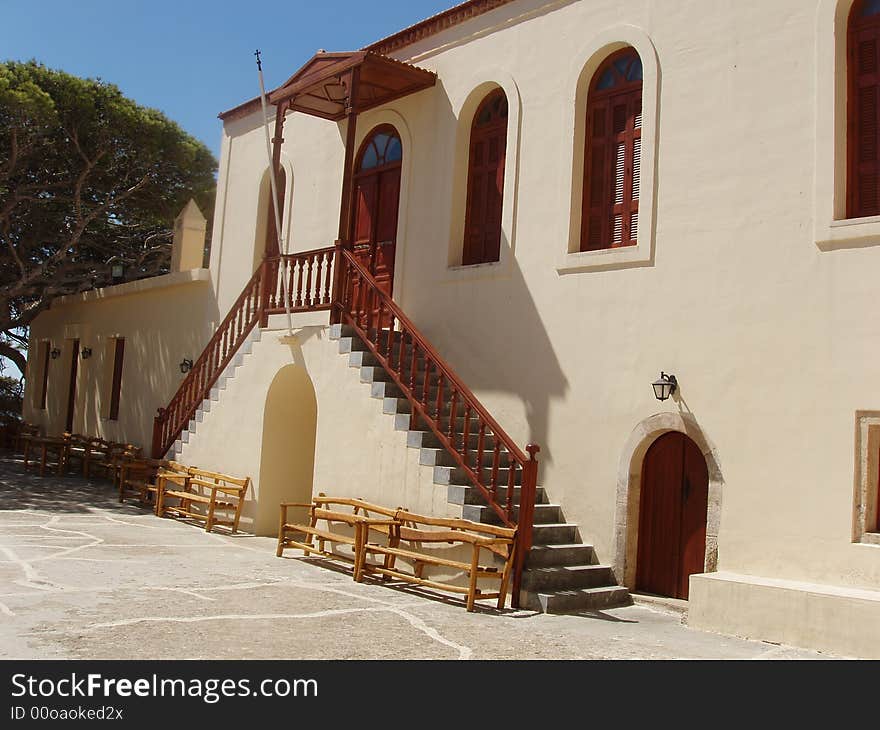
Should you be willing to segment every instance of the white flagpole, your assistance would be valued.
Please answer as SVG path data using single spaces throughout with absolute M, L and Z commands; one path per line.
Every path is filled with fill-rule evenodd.
M 283 257 L 287 253 L 281 227 L 281 218 L 278 199 L 277 186 L 267 112 L 267 105 L 260 51 L 258 49 L 255 53 L 257 63 L 260 87 L 260 94 L 261 104 L 264 121 L 264 126 L 267 155 L 269 162 L 269 173 L 275 222 L 275 228 L 279 254 L 282 256 L 278 270 L 282 280 L 282 291 L 287 318 L 288 334 L 293 335 L 292 320 L 288 282 Z

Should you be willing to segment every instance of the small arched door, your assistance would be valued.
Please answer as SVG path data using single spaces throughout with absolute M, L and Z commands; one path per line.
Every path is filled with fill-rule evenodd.
M 658 438 L 650 447 L 644 458 L 641 483 L 636 588 L 644 592 L 676 598 L 688 599 L 689 575 L 704 572 L 708 499 L 708 468 L 699 447 L 687 436 L 679 432 L 669 432 Z
M 353 248 L 357 259 L 376 279 L 383 291 L 391 296 L 393 284 L 402 160 L 402 144 L 396 129 L 390 125 L 381 125 L 371 132 L 363 144 L 356 159 L 354 179 L 356 207 L 355 211 Z

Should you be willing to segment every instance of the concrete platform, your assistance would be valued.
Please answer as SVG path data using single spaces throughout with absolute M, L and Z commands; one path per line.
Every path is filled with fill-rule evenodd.
M 687 628 L 678 616 L 645 605 L 567 616 L 485 608 L 469 615 L 457 599 L 400 587 L 353 582 L 347 567 L 319 559 L 274 556 L 274 539 L 210 534 L 195 525 L 158 517 L 134 504 L 120 505 L 108 482 L 24 473 L 20 462 L 0 458 L 0 658 L 136 658 L 507 659 L 811 659 L 831 656 L 767 643 L 728 638 Z

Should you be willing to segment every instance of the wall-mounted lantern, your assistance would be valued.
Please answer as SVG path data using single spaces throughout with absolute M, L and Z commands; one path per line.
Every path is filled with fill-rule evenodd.
M 113 284 L 117 284 L 122 282 L 124 278 L 124 265 L 119 259 L 111 259 L 111 279 Z
M 675 376 L 661 371 L 661 377 L 652 383 L 653 390 L 656 398 L 661 401 L 667 400 L 677 390 L 677 380 Z
M 50 352 L 50 356 L 53 360 L 58 358 L 60 356 L 61 352 L 59 348 L 55 347 L 53 347 Z
M 89 347 L 83 347 L 81 350 L 81 357 L 85 360 L 90 358 L 92 354 L 92 349 Z
M 192 369 L 193 365 L 193 360 L 186 358 L 184 358 L 179 365 L 181 373 L 186 374 Z

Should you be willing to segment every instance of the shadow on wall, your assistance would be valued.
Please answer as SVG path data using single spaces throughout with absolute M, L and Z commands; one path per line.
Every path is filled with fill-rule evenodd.
M 290 364 L 281 368 L 274 378 L 267 393 L 264 410 L 261 456 L 256 501 L 251 507 L 254 511 L 254 530 L 257 535 L 276 535 L 278 527 L 278 505 L 282 502 L 310 502 L 312 492 L 317 425 L 317 400 L 312 382 L 306 370 L 298 364 Z
M 511 243 L 516 240 L 516 209 L 510 217 L 512 230 L 502 229 L 501 262 L 463 268 L 445 275 L 449 268 L 449 250 L 444 232 L 449 230 L 447 214 L 450 210 L 454 219 L 464 219 L 464 189 L 467 176 L 467 147 L 462 155 L 456 147 L 463 132 L 469 141 L 472 115 L 457 118 L 442 83 L 437 84 L 435 116 L 437 145 L 427 158 L 417 159 L 414 179 L 418 185 L 420 167 L 441 160 L 450 161 L 435 178 L 433 205 L 420 222 L 419 230 L 440 232 L 433 240 L 411 237 L 405 245 L 419 256 L 408 252 L 404 279 L 405 299 L 404 309 L 521 448 L 531 442 L 541 445 L 540 464 L 552 463 L 553 454 L 549 444 L 549 414 L 553 401 L 564 398 L 570 387 Z M 513 202 L 517 201 L 518 170 L 512 169 L 505 174 L 505 184 L 514 186 Z M 561 319 L 560 314 L 545 306 L 544 317 Z M 410 286 L 409 282 L 438 282 L 432 286 Z M 453 241 L 460 253 L 463 242 Z M 521 157 L 508 152 L 508 159 Z M 516 133 L 517 145 L 522 136 Z

